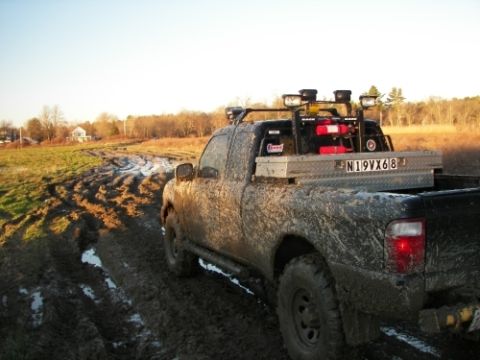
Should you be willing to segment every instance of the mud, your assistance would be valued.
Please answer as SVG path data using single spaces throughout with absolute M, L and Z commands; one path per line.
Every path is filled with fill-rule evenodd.
M 136 156 L 98 152 L 91 155 L 104 159 L 103 165 L 68 183 L 49 185 L 50 197 L 42 208 L 2 228 L 0 234 L 5 240 L 0 252 L 0 359 L 288 359 L 278 328 L 275 311 L 250 292 L 238 285 L 206 263 L 197 277 L 179 280 L 169 273 L 163 257 L 162 230 L 159 220 L 163 186 L 171 174 L 172 166 L 167 160 L 140 155 Z M 382 324 L 382 337 L 378 341 L 347 352 L 347 358 L 372 359 L 474 359 L 479 355 L 480 344 L 445 335 L 433 337 L 420 334 L 415 325 L 406 323 Z M 38 237 L 29 241 L 20 240 L 33 229 L 40 229 Z

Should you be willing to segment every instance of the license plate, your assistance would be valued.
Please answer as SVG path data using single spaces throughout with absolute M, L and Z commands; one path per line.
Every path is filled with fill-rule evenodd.
M 475 311 L 472 322 L 471 323 L 468 329 L 468 332 L 471 332 L 476 330 L 480 330 L 480 308 L 477 308 Z
M 382 159 L 375 159 L 353 160 L 346 160 L 346 173 L 366 172 L 385 171 L 397 170 L 399 166 L 399 158 L 384 158 Z

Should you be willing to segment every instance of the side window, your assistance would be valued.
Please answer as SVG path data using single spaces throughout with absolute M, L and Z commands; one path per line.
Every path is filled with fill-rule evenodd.
M 232 143 L 232 147 L 229 161 L 227 177 L 231 180 L 238 181 L 243 181 L 250 178 L 251 171 L 254 163 L 254 158 L 256 154 L 253 150 L 256 138 L 254 132 L 240 129 L 236 131 L 234 139 Z
M 222 176 L 225 169 L 228 151 L 228 137 L 225 135 L 219 135 L 212 138 L 208 144 L 200 160 L 199 165 L 199 169 L 198 173 L 199 177 L 208 178 L 217 178 Z

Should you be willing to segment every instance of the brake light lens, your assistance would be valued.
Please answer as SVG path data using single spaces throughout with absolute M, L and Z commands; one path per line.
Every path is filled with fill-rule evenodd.
M 397 220 L 390 223 L 387 227 L 385 235 L 385 247 L 386 267 L 387 271 L 398 273 L 409 273 L 420 272 L 424 270 L 425 246 L 425 219 L 406 219 L 404 220 Z

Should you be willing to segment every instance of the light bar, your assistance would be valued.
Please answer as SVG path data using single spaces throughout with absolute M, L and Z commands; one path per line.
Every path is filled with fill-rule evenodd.
M 285 106 L 291 108 L 300 106 L 302 103 L 302 95 L 296 94 L 284 94 L 282 96 L 284 103 Z

